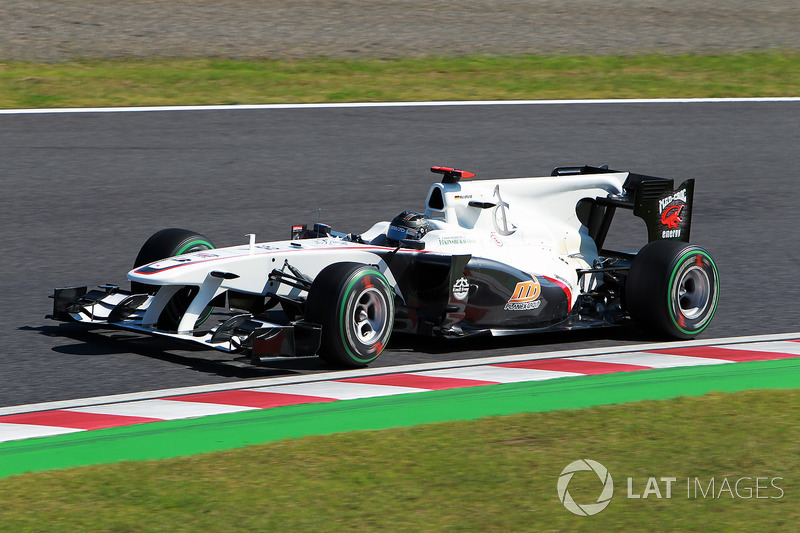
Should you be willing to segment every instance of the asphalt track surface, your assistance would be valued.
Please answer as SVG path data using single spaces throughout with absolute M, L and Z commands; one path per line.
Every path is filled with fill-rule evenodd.
M 0 314 L 0 407 L 5 406 L 331 370 L 315 358 L 277 360 L 262 368 L 232 363 L 225 354 L 116 331 L 46 321 L 52 287 L 74 284 L 122 283 L 139 247 L 155 230 L 176 226 L 199 230 L 221 246 L 246 242 L 244 234 L 255 232 L 259 241 L 287 238 L 291 224 L 322 219 L 342 231 L 363 231 L 377 220 L 386 220 L 405 209 L 421 209 L 427 189 L 435 178 L 426 168 L 438 164 L 468 169 L 485 178 L 544 175 L 557 165 L 607 163 L 613 168 L 671 177 L 697 179 L 692 241 L 704 246 L 714 255 L 722 277 L 720 306 L 703 339 L 798 331 L 796 275 L 800 258 L 800 206 L 796 159 L 800 102 L 733 102 L 725 103 L 690 103 L 302 109 L 16 115 L 0 115 L 0 177 L 3 187 L 2 304 Z M 630 327 L 617 329 L 454 342 L 396 338 L 374 366 L 380 366 L 653 342 Z M 644 228 L 632 219 L 612 230 L 611 244 L 637 243 L 645 239 Z

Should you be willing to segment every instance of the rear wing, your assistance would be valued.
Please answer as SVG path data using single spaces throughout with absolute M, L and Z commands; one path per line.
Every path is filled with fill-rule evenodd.
M 602 248 L 612 220 L 617 208 L 630 209 L 634 215 L 644 220 L 648 231 L 648 242 L 659 240 L 671 240 L 689 242 L 690 236 L 694 183 L 694 179 L 688 179 L 675 188 L 673 179 L 629 173 L 623 185 L 623 194 L 581 200 L 577 207 L 578 217 L 589 230 L 589 235 L 595 240 L 598 250 Z M 620 171 L 609 170 L 607 166 L 599 167 L 584 166 L 580 167 L 557 167 L 550 175 L 561 176 L 609 173 Z

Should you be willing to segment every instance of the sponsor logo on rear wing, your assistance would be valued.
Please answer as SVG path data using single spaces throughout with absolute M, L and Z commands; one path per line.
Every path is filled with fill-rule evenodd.
M 691 222 L 694 183 L 694 179 L 689 179 L 673 190 L 671 186 L 657 195 L 647 194 L 646 187 L 638 186 L 634 198 L 634 214 L 644 220 L 648 230 L 648 242 L 664 239 L 689 242 Z

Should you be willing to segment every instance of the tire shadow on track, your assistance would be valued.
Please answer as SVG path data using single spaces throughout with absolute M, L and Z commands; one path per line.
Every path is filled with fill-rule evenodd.
M 75 341 L 51 347 L 52 352 L 65 356 L 102 356 L 132 354 L 181 366 L 197 372 L 235 379 L 250 379 L 332 372 L 342 370 L 316 357 L 278 358 L 266 361 L 259 365 L 251 364 L 248 357 L 226 354 L 207 348 L 165 338 L 154 338 L 143 334 L 107 328 L 65 323 L 45 326 L 19 328 L 49 337 Z M 378 367 L 414 363 L 489 357 L 507 353 L 540 352 L 583 348 L 600 345 L 632 344 L 658 340 L 641 332 L 631 325 L 612 328 L 552 333 L 535 333 L 508 337 L 477 336 L 461 339 L 448 339 L 400 334 L 393 335 L 384 355 L 371 366 Z
M 66 356 L 102 356 L 124 354 L 133 354 L 186 367 L 198 372 L 231 378 L 246 379 L 274 377 L 333 369 L 317 357 L 284 359 L 270 361 L 268 366 L 258 366 L 250 364 L 248 359 L 206 348 L 164 338 L 156 338 L 125 331 L 71 324 L 59 324 L 51 326 L 31 327 L 20 328 L 30 331 L 37 331 L 42 335 L 54 338 L 68 339 L 76 342 L 51 347 L 52 352 Z

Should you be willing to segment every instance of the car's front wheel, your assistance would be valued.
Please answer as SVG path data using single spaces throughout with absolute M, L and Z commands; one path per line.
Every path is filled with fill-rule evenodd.
M 719 291 L 719 274 L 711 255 L 704 249 L 698 246 L 676 241 L 655 241 L 643 247 L 634 259 L 625 286 L 625 297 L 627 309 L 635 322 L 645 329 L 675 338 L 690 339 L 702 332 L 710 323 L 717 308 Z
M 392 333 L 395 308 L 393 291 L 383 274 L 373 267 L 356 263 L 336 263 L 325 268 L 314 278 L 306 303 L 306 320 L 322 325 L 322 344 L 319 355 L 324 359 L 338 365 L 352 368 L 363 367 L 376 359 L 384 349 Z
M 134 262 L 134 268 L 167 258 L 194 252 L 212 249 L 215 247 L 208 238 L 201 234 L 189 230 L 177 228 L 168 228 L 155 233 L 146 241 L 140 250 Z M 186 287 L 177 292 L 168 303 L 158 320 L 158 328 L 173 331 L 177 329 L 181 319 L 199 290 L 197 287 Z M 160 287 L 136 282 L 132 282 L 131 289 L 134 294 L 155 294 Z M 209 305 L 200 315 L 195 325 L 197 327 L 207 320 L 214 308 Z

